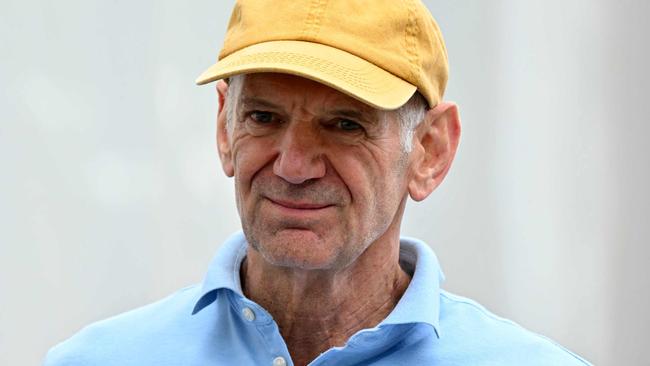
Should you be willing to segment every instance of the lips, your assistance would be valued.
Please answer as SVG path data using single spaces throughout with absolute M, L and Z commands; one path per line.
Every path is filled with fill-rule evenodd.
M 314 210 L 323 209 L 332 206 L 331 204 L 314 203 L 308 202 L 293 201 L 278 199 L 272 199 L 267 197 L 268 200 L 275 204 L 286 208 L 300 210 Z

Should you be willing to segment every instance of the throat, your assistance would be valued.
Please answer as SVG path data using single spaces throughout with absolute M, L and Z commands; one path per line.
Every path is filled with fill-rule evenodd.
M 336 274 L 322 273 L 299 273 L 283 268 L 268 268 L 263 272 L 258 270 L 265 266 L 258 266 L 255 251 L 249 251 L 249 255 L 243 264 L 241 273 L 242 287 L 246 296 L 266 309 L 273 317 L 296 365 L 307 364 L 321 353 L 333 347 L 344 346 L 348 339 L 360 330 L 376 327 L 392 311 L 408 286 L 410 278 L 400 267 L 397 259 L 368 271 L 366 266 L 350 269 Z

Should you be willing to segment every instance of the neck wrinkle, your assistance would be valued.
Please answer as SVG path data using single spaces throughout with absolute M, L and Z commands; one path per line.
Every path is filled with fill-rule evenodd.
M 364 277 L 351 275 L 346 282 L 343 278 L 329 281 L 327 285 L 321 288 L 314 284 L 292 288 L 292 285 L 284 286 L 265 285 L 266 281 L 247 277 L 250 262 L 248 260 L 242 265 L 243 288 L 246 296 L 257 303 L 269 312 L 278 325 L 281 334 L 296 365 L 305 365 L 330 348 L 344 346 L 348 339 L 358 331 L 375 327 L 392 311 L 408 286 L 410 278 L 401 268 L 396 258 L 390 270 L 377 268 L 362 273 L 371 273 L 377 280 L 371 281 Z M 386 273 L 378 277 L 376 273 Z M 251 287 L 246 284 L 256 284 Z

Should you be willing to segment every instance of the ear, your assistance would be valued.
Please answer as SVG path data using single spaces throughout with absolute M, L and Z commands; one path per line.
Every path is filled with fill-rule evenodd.
M 408 187 L 411 198 L 416 201 L 424 200 L 443 180 L 450 168 L 458 147 L 461 129 L 459 113 L 456 104 L 449 102 L 440 102 L 437 106 L 427 111 L 424 121 L 418 126 L 415 132 L 413 149 L 411 153 L 411 172 Z
M 219 80 L 216 84 L 216 90 L 217 88 L 219 106 L 217 120 L 217 129 L 216 138 L 219 155 L 224 173 L 231 178 L 234 174 L 234 167 L 233 167 L 230 141 L 227 125 L 227 108 L 225 103 L 228 90 L 228 86 L 225 81 Z

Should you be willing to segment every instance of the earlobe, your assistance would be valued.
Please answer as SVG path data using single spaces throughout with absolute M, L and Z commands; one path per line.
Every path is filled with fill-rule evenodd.
M 232 157 L 230 143 L 230 136 L 228 132 L 227 121 L 227 114 L 226 98 L 228 90 L 228 86 L 224 80 L 218 81 L 216 86 L 218 95 L 219 105 L 217 120 L 217 131 L 216 136 L 218 152 L 224 173 L 229 177 L 234 176 L 234 168 L 232 162 Z
M 460 139 L 460 119 L 457 106 L 450 102 L 441 102 L 435 107 L 427 111 L 425 119 L 418 127 L 416 131 L 416 137 L 411 166 L 411 176 L 408 186 L 409 194 L 413 200 L 420 201 L 429 196 L 440 184 L 451 167 Z

